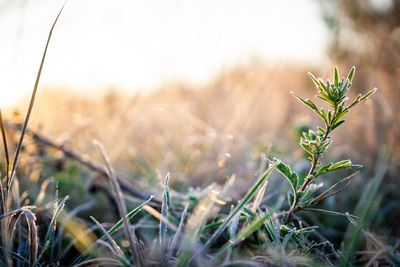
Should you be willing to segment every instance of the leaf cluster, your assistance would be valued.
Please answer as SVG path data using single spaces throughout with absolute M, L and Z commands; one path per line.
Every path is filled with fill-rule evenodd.
M 325 84 L 320 78 L 316 78 L 312 73 L 308 73 L 318 90 L 318 95 L 315 96 L 328 104 L 329 108 L 327 111 L 322 107 L 318 108 L 312 100 L 308 99 L 304 99 L 292 92 L 291 93 L 299 100 L 311 109 L 321 117 L 330 132 L 345 122 L 341 119 L 349 112 L 349 110 L 359 103 L 365 100 L 378 90 L 375 88 L 363 95 L 358 95 L 354 101 L 347 106 L 345 105 L 348 100 L 346 94 L 350 89 L 355 72 L 355 66 L 351 69 L 347 77 L 340 80 L 338 70 L 335 66 L 334 71 L 334 82 L 330 82 L 328 79 Z M 322 128 L 319 128 L 320 132 L 326 136 L 327 131 Z
M 331 139 L 324 138 L 324 135 L 322 131 L 318 131 L 316 132 L 310 129 L 308 132 L 303 132 L 303 135 L 300 140 L 300 146 L 309 154 L 313 157 L 314 157 L 319 154 L 323 153 L 327 150 L 331 143 Z
M 310 129 L 309 131 L 303 133 L 299 143 L 300 147 L 308 154 L 311 165 L 306 177 L 301 177 L 286 164 L 276 159 L 277 163 L 276 168 L 290 183 L 294 195 L 288 199 L 291 207 L 288 214 L 287 222 L 293 213 L 302 208 L 305 203 L 309 205 L 318 203 L 321 199 L 326 199 L 321 197 L 318 201 L 312 199 L 312 193 L 316 191 L 315 186 L 309 188 L 313 180 L 317 177 L 329 172 L 347 168 L 357 168 L 362 166 L 351 163 L 349 159 L 323 165 L 320 161 L 321 156 L 325 153 L 332 143 L 330 133 L 345 122 L 344 117 L 351 109 L 359 103 L 365 100 L 375 92 L 376 88 L 363 95 L 359 94 L 348 106 L 346 104 L 348 100 L 347 93 L 351 87 L 355 71 L 355 67 L 352 68 L 347 76 L 340 79 L 338 70 L 335 66 L 334 71 L 333 83 L 327 79 L 326 84 L 321 78 L 316 78 L 313 74 L 309 73 L 310 77 L 316 86 L 318 94 L 315 96 L 327 104 L 327 108 L 319 107 L 310 99 L 304 99 L 292 92 L 291 93 L 300 101 L 316 113 L 323 121 L 325 125 L 319 127 L 315 130 Z

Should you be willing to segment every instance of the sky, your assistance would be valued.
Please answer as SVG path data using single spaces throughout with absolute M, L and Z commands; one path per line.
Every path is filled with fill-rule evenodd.
M 130 0 L 69 0 L 55 28 L 48 52 L 40 83 L 42 87 L 66 88 L 80 92 L 97 92 L 112 87 L 127 91 L 156 87 L 166 81 L 171 82 L 178 81 L 192 83 L 201 83 L 211 79 L 223 70 L 231 67 L 250 63 L 254 59 L 271 64 L 284 61 L 301 61 L 305 63 L 314 64 L 324 60 L 328 43 L 328 31 L 323 21 L 316 1 L 306 0 L 150 0 L 143 1 Z M 3 3 L 0 10 L 0 105 L 6 105 L 32 90 L 50 27 L 64 1 L 54 0 L 27 0 L 9 1 L 9 5 Z

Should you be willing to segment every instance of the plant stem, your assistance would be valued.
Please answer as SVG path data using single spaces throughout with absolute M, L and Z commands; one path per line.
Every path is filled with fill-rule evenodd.
M 321 152 L 317 152 L 317 153 L 314 158 L 313 156 L 313 161 L 309 171 L 303 184 L 300 190 L 300 192 L 303 192 L 312 180 L 311 177 L 312 173 L 314 172 L 316 167 L 317 167 L 318 161 L 321 155 Z M 331 130 L 331 126 L 329 125 L 326 130 L 326 132 L 322 140 L 322 142 L 326 140 L 329 136 L 329 134 Z
M 322 153 L 318 151 L 314 157 L 310 168 L 303 184 L 301 187 L 299 192 L 304 192 L 304 191 L 311 182 L 312 180 L 311 176 L 318 164 L 319 159 Z M 331 131 L 332 123 L 335 119 L 337 115 L 337 106 L 334 107 L 334 112 L 331 121 L 326 126 L 325 134 L 322 140 L 322 142 L 326 141 L 329 136 L 329 134 Z M 299 193 L 295 192 L 293 203 L 286 218 L 285 223 L 288 223 L 292 216 L 292 215 L 295 211 L 295 209 L 299 199 L 298 194 Z

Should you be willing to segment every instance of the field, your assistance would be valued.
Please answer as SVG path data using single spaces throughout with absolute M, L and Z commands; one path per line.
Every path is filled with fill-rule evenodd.
M 2 179 L 1 202 L 1 264 L 7 266 L 333 266 L 400 266 L 400 183 L 398 176 L 400 165 L 399 68 L 391 69 L 390 60 L 397 60 L 394 56 L 381 57 L 378 63 L 337 52 L 335 67 L 328 64 L 317 69 L 296 62 L 273 66 L 257 62 L 245 67 L 233 67 L 220 73 L 205 86 L 196 86 L 183 83 L 167 83 L 153 90 L 128 94 L 115 88 L 95 96 L 75 93 L 58 88 L 39 87 L 41 68 L 32 96 L 1 110 L 2 149 L 0 171 Z

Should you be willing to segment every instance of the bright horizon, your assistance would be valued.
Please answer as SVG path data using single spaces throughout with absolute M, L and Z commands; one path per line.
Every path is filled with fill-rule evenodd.
M 249 63 L 254 59 L 272 64 L 284 61 L 299 61 L 309 64 L 317 64 L 326 58 L 326 50 L 328 43 L 328 31 L 322 19 L 316 2 L 308 0 L 295 1 L 289 0 L 277 2 L 258 0 L 245 1 L 233 0 L 204 0 L 192 1 L 174 0 L 166 1 L 156 0 L 143 2 L 122 0 L 114 1 L 87 0 L 83 1 L 69 0 L 53 33 L 42 75 L 40 87 L 55 87 L 70 88 L 78 92 L 103 90 L 110 87 L 131 91 L 159 86 L 166 81 L 179 81 L 191 83 L 201 83 L 207 81 L 226 68 Z M 0 71 L 3 75 L 1 80 L 0 105 L 9 105 L 32 89 L 50 27 L 63 2 L 58 0 L 27 1 L 21 6 L 10 4 L 9 8 L 2 8 L 0 15 L 0 35 L 2 39 L 0 43 Z

